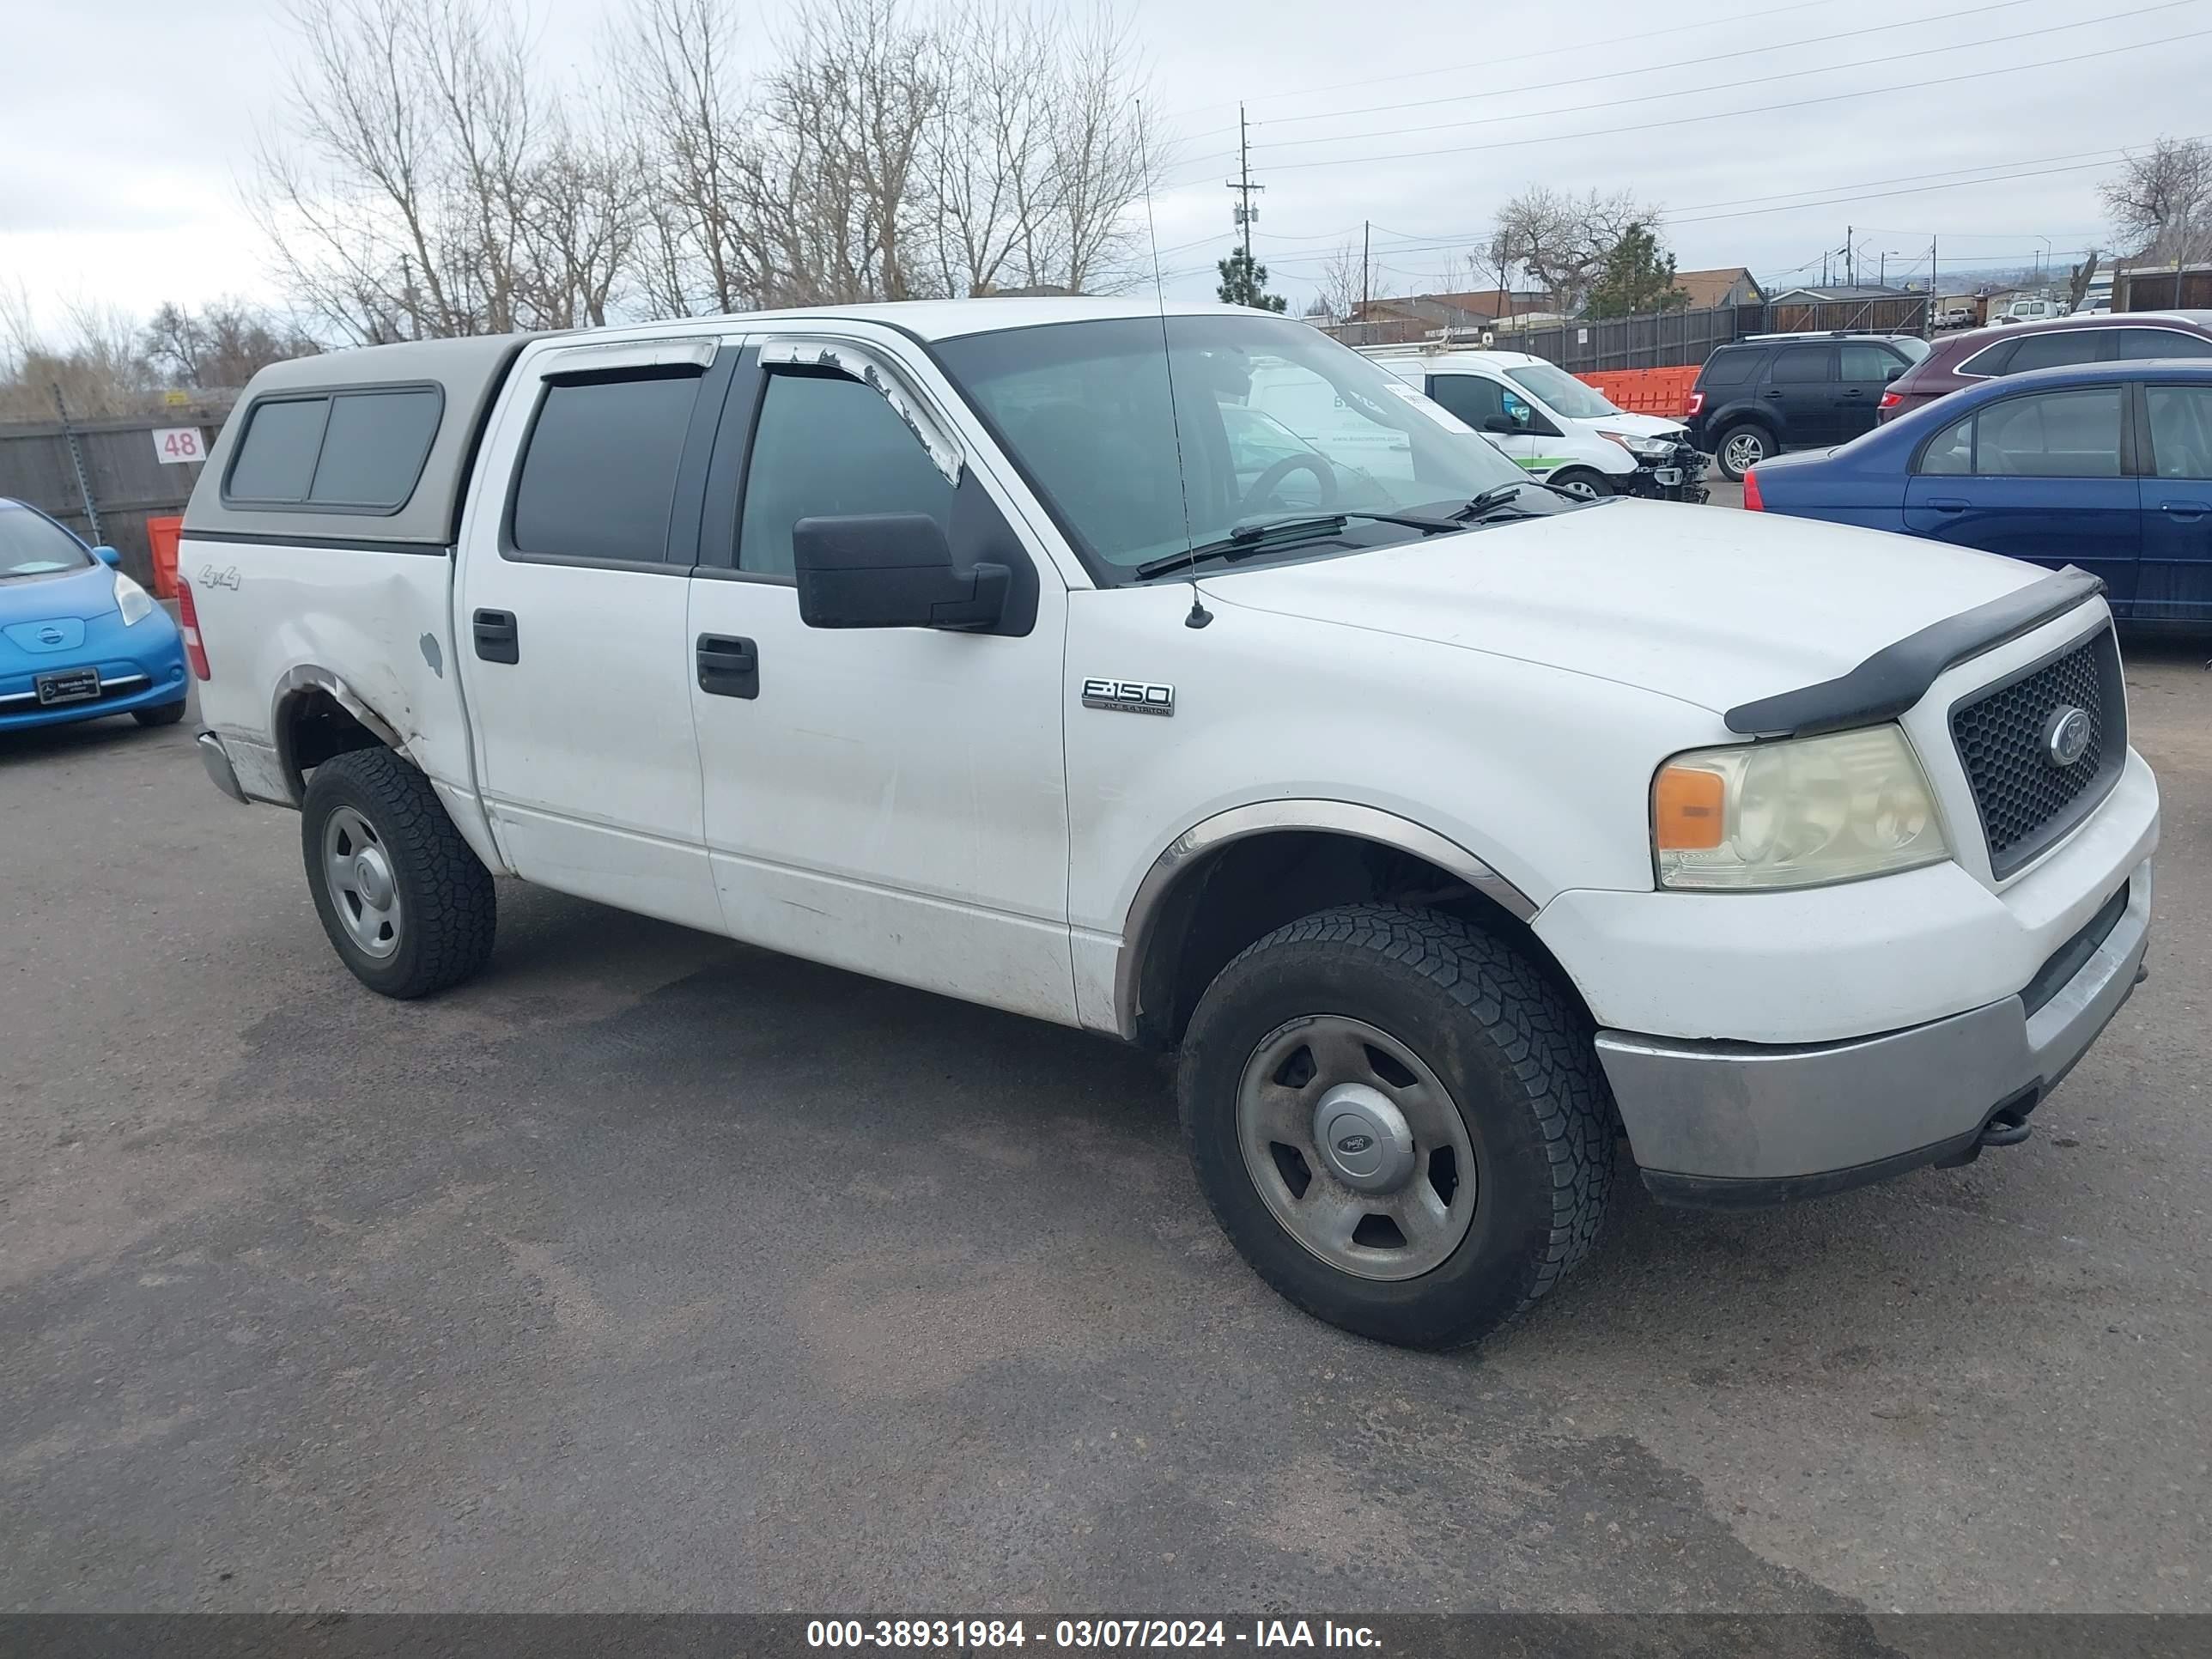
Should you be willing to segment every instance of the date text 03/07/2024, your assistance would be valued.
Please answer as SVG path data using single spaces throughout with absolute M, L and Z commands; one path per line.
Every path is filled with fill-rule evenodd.
M 1054 1620 L 820 1620 L 808 1621 L 805 1641 L 811 1649 L 1019 1649 L 1032 1644 L 1061 1650 L 1223 1648 L 1236 1644 L 1258 1649 L 1319 1648 L 1376 1650 L 1382 1644 L 1370 1626 L 1302 1619 L 1255 1619 L 1245 1628 L 1223 1620 L 1111 1619 L 1065 1619 Z

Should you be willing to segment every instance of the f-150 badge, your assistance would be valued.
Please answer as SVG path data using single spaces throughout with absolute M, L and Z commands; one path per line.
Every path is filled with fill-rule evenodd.
M 1173 685 L 1104 678 L 1087 678 L 1082 684 L 1082 703 L 1085 708 L 1171 717 L 1175 711 L 1175 690 Z

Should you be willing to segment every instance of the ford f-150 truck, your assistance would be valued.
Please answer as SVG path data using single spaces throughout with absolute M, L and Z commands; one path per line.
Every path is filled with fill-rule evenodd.
M 1651 501 L 1577 500 L 1533 482 L 1448 410 L 1304 323 L 1225 307 L 1013 298 L 701 319 L 572 334 L 406 343 L 279 364 L 256 375 L 212 454 L 183 530 L 183 613 L 211 779 L 231 796 L 298 809 L 307 884 L 331 945 L 370 988 L 405 998 L 453 987 L 487 963 L 501 875 L 914 986 L 1178 1053 L 1181 1117 L 1202 1191 L 1251 1266 L 1300 1307 L 1371 1337 L 1431 1346 L 1473 1340 L 1530 1305 L 1585 1254 L 1599 1228 L 1621 1137 L 1659 1198 L 1713 1206 L 1812 1194 L 2011 1143 L 2136 982 L 2147 946 L 2159 794 L 2129 736 L 2119 656 L 2097 579 L 1843 527 Z M 1304 427 L 1271 409 L 1285 399 L 1332 410 Z

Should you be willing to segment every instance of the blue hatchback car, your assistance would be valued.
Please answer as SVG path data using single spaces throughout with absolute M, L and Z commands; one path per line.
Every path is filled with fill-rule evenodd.
M 2212 364 L 2200 359 L 2068 366 L 1991 380 L 1947 395 L 1838 447 L 1762 461 L 1745 479 L 1746 507 L 1903 532 L 2057 568 L 2074 563 L 2104 578 L 2113 611 L 2123 619 L 2212 622 Z
M 112 548 L 91 548 L 55 520 L 21 502 L 0 497 L 0 732 L 131 713 L 142 726 L 167 725 L 183 718 L 189 689 L 181 635 L 168 615 L 140 585 L 112 567 L 118 557 Z

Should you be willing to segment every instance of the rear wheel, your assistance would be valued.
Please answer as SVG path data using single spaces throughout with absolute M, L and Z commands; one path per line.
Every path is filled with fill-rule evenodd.
M 1582 468 L 1570 468 L 1555 474 L 1547 481 L 1555 488 L 1586 500 L 1605 499 L 1615 493 L 1611 483 L 1605 476 L 1592 470 Z
M 1279 928 L 1236 957 L 1201 998 L 1184 1045 L 1179 1082 L 1183 1125 L 1198 1178 L 1219 1222 L 1255 1272 L 1294 1304 L 1328 1322 L 1382 1341 L 1440 1349 L 1480 1340 L 1530 1306 L 1588 1251 L 1600 1225 L 1612 1178 L 1612 1112 L 1587 1030 L 1561 995 L 1528 962 L 1496 939 L 1438 912 L 1357 905 L 1321 913 Z
M 1724 432 L 1717 447 L 1716 458 L 1723 474 L 1732 481 L 1740 482 L 1747 472 L 1776 452 L 1776 442 L 1765 428 L 1751 422 L 1742 422 Z
M 342 753 L 316 767 L 307 787 L 302 812 L 302 847 L 309 886 L 326 934 L 345 964 L 364 984 L 387 996 L 410 1000 L 447 988 L 476 974 L 489 957 L 494 939 L 495 900 L 492 878 L 454 826 L 423 774 L 386 749 L 374 748 Z

